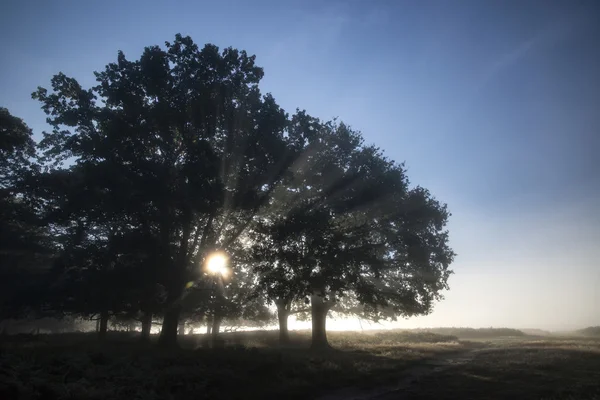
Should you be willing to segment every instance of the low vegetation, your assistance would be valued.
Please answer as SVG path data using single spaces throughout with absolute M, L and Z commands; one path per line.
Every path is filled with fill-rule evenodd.
M 600 399 L 600 340 L 557 338 L 538 340 L 522 339 L 512 341 L 491 342 L 486 348 L 473 352 L 469 362 L 457 364 L 435 374 L 431 374 L 420 379 L 405 392 L 406 398 L 417 399 L 439 399 L 442 389 L 444 398 L 501 399 L 517 398 L 556 399 Z
M 309 332 L 291 332 L 291 345 L 283 349 L 278 347 L 278 332 L 239 332 L 223 335 L 226 345 L 224 349 L 203 348 L 205 335 L 186 335 L 181 341 L 182 349 L 167 351 L 148 344 L 143 345 L 136 342 L 130 333 L 116 333 L 109 336 L 107 344 L 99 345 L 92 334 L 77 333 L 58 335 L 17 335 L 6 338 L 2 348 L 0 372 L 0 398 L 23 399 L 110 399 L 207 398 L 213 399 L 252 398 L 268 398 L 285 394 L 286 398 L 309 398 L 317 393 L 340 387 L 355 385 L 363 386 L 383 384 L 396 378 L 405 369 L 424 359 L 465 350 L 468 346 L 448 337 L 433 338 L 433 334 L 416 334 L 366 335 L 342 332 L 331 333 L 330 340 L 336 349 L 326 353 L 307 351 L 310 339 Z
M 451 335 L 441 335 L 429 332 L 405 332 L 395 331 L 370 333 L 330 332 L 330 341 L 334 349 L 326 351 L 309 351 L 310 332 L 290 332 L 290 346 L 279 347 L 277 331 L 223 333 L 225 348 L 211 349 L 205 335 L 187 335 L 180 338 L 181 349 L 168 351 L 148 343 L 140 344 L 132 333 L 111 332 L 105 344 L 98 344 L 94 334 L 18 335 L 4 337 L 0 354 L 0 398 L 17 399 L 194 399 L 257 399 L 282 397 L 303 399 L 318 398 L 323 395 L 335 397 L 340 390 L 344 393 L 367 393 L 375 389 L 392 388 L 400 381 L 411 381 L 410 385 L 402 388 L 407 398 L 425 399 L 445 397 L 470 398 L 591 398 L 600 392 L 600 340 L 579 338 L 557 338 L 542 340 L 516 336 L 513 340 L 462 341 Z

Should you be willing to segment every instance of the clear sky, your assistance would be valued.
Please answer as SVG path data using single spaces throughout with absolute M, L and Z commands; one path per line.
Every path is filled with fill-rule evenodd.
M 367 141 L 381 146 L 389 157 L 406 163 L 411 181 L 429 188 L 453 213 L 450 225 L 452 247 L 458 253 L 446 298 L 430 316 L 400 322 L 397 326 L 502 326 L 568 329 L 600 324 L 600 14 L 600 1 L 533 1 L 517 0 L 495 1 L 369 1 L 365 0 L 281 1 L 180 1 L 4 0 L 0 17 L 0 104 L 27 122 L 38 135 L 45 128 L 44 115 L 30 94 L 39 85 L 48 87 L 51 76 L 61 70 L 87 86 L 94 82 L 93 71 L 116 59 L 117 50 L 122 49 L 129 58 L 137 58 L 146 45 L 163 44 L 178 32 L 192 37 L 199 45 L 208 43 L 248 50 L 265 70 L 262 92 L 271 92 L 287 112 L 299 107 L 326 120 L 335 116 L 362 131 Z

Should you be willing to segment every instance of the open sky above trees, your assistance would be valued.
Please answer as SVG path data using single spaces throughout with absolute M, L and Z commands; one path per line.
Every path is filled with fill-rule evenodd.
M 392 159 L 406 163 L 410 180 L 431 190 L 434 195 L 450 205 L 450 244 L 457 254 L 445 299 L 430 316 L 397 322 L 396 326 L 501 325 L 563 329 L 597 324 L 600 313 L 600 277 L 597 245 L 600 241 L 600 157 L 600 57 L 598 7 L 595 2 L 493 2 L 443 2 L 417 3 L 350 1 L 324 2 L 138 2 L 8 1 L 0 18 L 2 66 L 0 104 L 29 124 L 37 138 L 47 127 L 41 105 L 29 97 L 37 86 L 48 87 L 51 76 L 60 71 L 77 79 L 86 89 L 94 83 L 93 71 L 102 71 L 121 49 L 130 60 L 138 59 L 146 45 L 162 45 L 178 32 L 191 36 L 200 47 L 207 43 L 247 50 L 266 71 L 260 91 L 271 92 L 280 106 L 292 114 L 297 106 L 325 120 L 336 116 L 362 133 L 367 143 L 375 143 Z

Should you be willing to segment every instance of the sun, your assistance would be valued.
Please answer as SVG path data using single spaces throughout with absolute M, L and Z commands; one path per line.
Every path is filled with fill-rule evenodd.
M 206 268 L 209 273 L 214 275 L 218 275 L 225 276 L 227 273 L 227 256 L 222 253 L 218 252 L 212 254 L 207 258 L 206 263 Z

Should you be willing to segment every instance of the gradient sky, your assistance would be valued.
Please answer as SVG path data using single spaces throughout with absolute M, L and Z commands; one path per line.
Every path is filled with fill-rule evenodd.
M 0 105 L 25 120 L 38 136 L 45 127 L 45 116 L 29 95 L 39 85 L 48 87 L 51 76 L 60 71 L 78 79 L 87 88 L 94 80 L 92 72 L 115 60 L 119 48 L 132 60 L 140 55 L 145 45 L 163 44 L 178 32 L 191 36 L 200 45 L 207 43 L 246 49 L 266 71 L 261 90 L 271 93 L 288 112 L 298 107 L 324 119 L 337 117 L 363 132 L 367 141 L 383 148 L 389 157 L 406 163 L 411 181 L 429 188 L 454 213 L 449 226 L 452 246 L 458 254 L 446 299 L 428 316 L 399 322 L 394 326 L 508 326 L 522 328 L 568 329 L 600 324 L 600 55 L 600 1 L 459 1 L 301 1 L 117 1 L 5 0 L 0 15 Z

